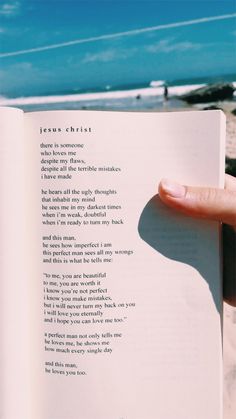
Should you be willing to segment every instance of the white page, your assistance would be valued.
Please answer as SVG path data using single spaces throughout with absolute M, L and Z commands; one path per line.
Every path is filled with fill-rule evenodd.
M 10 108 L 0 108 L 0 191 L 1 195 L 0 216 L 0 230 L 1 234 L 0 249 L 0 275 L 1 279 L 0 286 L 0 364 L 1 368 L 0 383 L 0 419 L 36 419 L 40 412 L 38 392 L 36 387 L 39 374 L 34 375 L 37 368 L 34 356 L 38 359 L 37 348 L 37 335 L 40 331 L 35 329 L 34 314 L 38 315 L 39 310 L 35 311 L 36 306 L 33 298 L 39 271 L 36 258 L 40 253 L 36 251 L 35 230 L 37 224 L 34 219 L 35 213 L 35 201 L 32 183 L 31 148 L 25 137 L 24 114 L 21 110 Z
M 223 186 L 223 119 L 218 112 L 204 112 L 168 114 L 93 112 L 49 112 L 24 115 L 28 138 L 35 148 L 32 154 L 35 169 L 35 215 L 44 207 L 36 231 L 42 228 L 38 239 L 41 244 L 41 273 L 35 279 L 35 288 L 38 294 L 38 303 L 34 308 L 35 328 L 39 330 L 41 341 L 38 365 L 42 375 L 43 419 L 157 419 L 188 419 L 191 411 L 191 419 L 221 418 L 221 298 L 218 224 L 187 219 L 167 209 L 156 199 L 152 199 L 156 193 L 159 180 L 163 177 L 171 177 L 178 181 L 195 185 Z M 81 161 L 74 163 L 61 163 L 54 160 L 71 158 Z M 60 287 L 63 274 L 68 276 L 64 284 Z M 70 174 L 71 178 L 63 179 L 57 177 Z M 73 157 L 68 156 L 68 151 L 77 153 Z M 72 251 L 81 252 L 72 258 Z M 97 205 L 96 209 L 90 209 L 88 205 Z M 52 252 L 59 252 L 54 260 Z M 81 201 L 84 196 L 92 201 Z M 90 284 L 85 285 L 85 275 Z M 112 219 L 120 222 L 112 225 Z M 67 224 L 74 221 L 78 224 Z
M 153 419 L 160 416 L 166 419 L 183 418 L 201 419 L 208 417 L 221 418 L 221 297 L 218 228 L 216 223 L 190 220 L 165 208 L 161 203 L 150 201 L 155 194 L 160 177 L 167 176 L 188 184 L 219 185 L 223 160 L 220 141 L 221 121 L 219 112 L 178 114 L 135 114 L 84 112 L 51 112 L 27 115 L 26 119 L 33 128 L 32 139 L 38 143 L 38 153 L 44 152 L 44 161 L 41 165 L 41 184 L 44 209 L 42 221 L 51 223 L 55 220 L 56 225 L 41 225 L 45 251 L 44 259 L 50 261 L 42 266 L 46 302 L 44 319 L 45 342 L 46 351 L 42 354 L 46 372 L 44 378 L 45 418 L 88 419 L 109 419 L 114 418 Z M 66 164 L 48 161 L 66 150 L 75 150 L 79 163 Z M 59 205 L 51 200 L 53 196 L 69 199 L 54 210 L 46 210 L 46 205 Z M 84 276 L 99 274 L 93 283 L 84 286 Z M 71 242 L 75 251 L 84 252 L 75 259 L 67 252 Z M 87 197 L 95 198 L 95 202 L 82 202 L 83 191 L 92 191 Z M 97 217 L 86 217 L 86 213 L 93 213 L 88 204 L 96 206 Z M 60 308 L 48 298 L 59 295 L 59 302 L 65 305 Z M 54 284 L 61 282 L 63 274 L 71 276 L 62 287 Z M 88 301 L 89 296 L 102 296 L 112 299 Z M 53 260 L 53 254 L 47 254 L 47 250 L 64 253 Z M 75 213 L 76 225 L 67 225 L 71 220 L 70 213 Z M 62 169 L 66 165 L 67 171 L 46 171 L 48 167 Z M 80 144 L 80 148 L 66 147 L 61 144 Z M 111 167 L 119 170 L 100 171 L 99 167 Z M 61 205 L 74 205 L 76 209 L 62 209 Z M 95 190 L 110 191 L 110 195 L 98 194 Z M 74 296 L 86 298 L 83 302 L 73 301 Z M 120 250 L 134 253 L 119 255 L 114 252 Z M 71 179 L 61 180 L 57 178 L 69 174 Z M 50 194 L 48 190 L 64 192 L 61 194 Z M 122 220 L 122 224 L 112 224 L 112 220 Z M 62 242 L 65 235 L 74 239 Z M 114 205 L 118 209 L 110 210 L 108 205 Z M 68 352 L 57 352 L 58 346 Z M 59 158 L 70 159 L 67 153 Z M 89 352 L 92 347 L 101 352 Z M 101 263 L 102 258 L 113 261 Z M 85 251 L 95 252 L 93 257 Z M 57 128 L 56 134 L 48 131 Z M 105 242 L 112 245 L 105 249 Z M 77 322 L 70 326 L 70 319 Z M 113 254 L 101 254 L 105 250 Z M 68 170 L 71 165 L 77 170 Z M 52 275 L 60 275 L 56 280 Z M 77 197 L 78 203 L 72 202 Z M 56 179 L 47 178 L 54 175 Z

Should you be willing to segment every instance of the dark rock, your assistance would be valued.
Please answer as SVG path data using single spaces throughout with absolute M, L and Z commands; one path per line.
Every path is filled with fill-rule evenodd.
M 183 100 L 190 104 L 203 103 L 209 102 L 220 101 L 228 99 L 232 99 L 233 94 L 235 89 L 232 83 L 218 83 L 216 84 L 208 85 L 201 88 L 196 89 L 186 94 L 179 96 L 179 99 Z
M 223 109 L 214 105 L 210 106 L 208 106 L 203 108 L 203 110 L 223 110 Z
M 235 177 L 236 177 L 236 159 L 231 158 L 227 157 L 226 158 L 226 173 L 231 175 Z
M 236 116 L 236 108 L 232 110 L 231 113 Z
M 137 100 L 141 99 L 141 95 L 139 93 L 136 97 Z

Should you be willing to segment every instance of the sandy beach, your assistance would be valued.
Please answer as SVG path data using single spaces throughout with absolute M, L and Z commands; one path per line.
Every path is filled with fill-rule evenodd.
M 224 330 L 223 334 L 224 354 L 224 419 L 235 419 L 236 405 L 236 309 L 231 307 L 225 303 L 224 306 Z
M 224 306 L 224 324 L 223 333 L 224 355 L 224 419 L 235 419 L 236 411 L 236 308 L 231 307 L 225 303 Z M 235 103 L 227 102 L 221 105 L 225 112 L 227 125 L 226 146 L 226 156 L 233 159 L 236 159 L 236 115 L 232 115 L 232 110 L 236 108 Z

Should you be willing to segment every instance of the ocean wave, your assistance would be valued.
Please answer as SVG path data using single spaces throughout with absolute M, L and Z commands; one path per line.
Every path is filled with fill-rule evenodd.
M 60 103 L 74 102 L 97 101 L 106 101 L 110 100 L 130 98 L 151 97 L 163 97 L 163 86 L 158 86 L 156 87 L 148 87 L 129 90 L 107 91 L 102 92 L 60 95 L 40 96 L 24 97 L 12 98 L 0 97 L 0 106 L 9 106 L 45 104 Z M 192 90 L 205 86 L 205 84 L 191 84 L 193 85 L 172 86 L 168 87 L 169 96 L 171 97 L 181 95 L 186 93 Z M 236 82 L 233 82 L 233 83 L 236 90 Z
M 159 96 L 163 96 L 163 87 L 147 87 L 143 88 L 128 90 L 110 91 L 91 93 L 74 94 L 64 95 L 40 96 L 25 97 L 11 98 L 0 98 L 0 105 L 3 106 L 26 105 L 55 103 L 89 101 L 103 100 L 118 99 L 141 97 Z M 190 86 L 174 86 L 169 88 L 169 92 L 170 96 L 182 94 L 199 87 L 204 85 L 192 85 Z

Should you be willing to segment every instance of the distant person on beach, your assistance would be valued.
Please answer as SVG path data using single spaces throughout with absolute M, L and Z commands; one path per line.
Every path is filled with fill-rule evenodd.
M 164 179 L 159 183 L 159 195 L 163 202 L 172 208 L 192 217 L 203 218 L 218 221 L 226 224 L 223 227 L 223 254 L 224 264 L 223 268 L 224 284 L 223 286 L 224 300 L 231 305 L 236 307 L 236 178 L 226 174 L 225 181 L 225 189 L 193 187 L 183 185 Z
M 168 87 L 166 83 L 164 86 L 164 101 L 167 101 L 168 99 Z
M 164 87 L 163 96 L 163 107 L 166 108 L 167 108 L 168 104 L 168 88 L 166 82 L 163 87 Z

